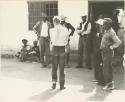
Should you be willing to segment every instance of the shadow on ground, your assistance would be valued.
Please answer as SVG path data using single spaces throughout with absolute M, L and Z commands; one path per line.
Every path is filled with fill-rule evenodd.
M 59 89 L 57 90 L 48 89 L 44 91 L 43 92 L 36 95 L 32 96 L 27 100 L 32 101 L 30 100 L 34 101 L 32 100 L 37 101 L 46 101 L 53 97 L 58 93 L 61 91 Z

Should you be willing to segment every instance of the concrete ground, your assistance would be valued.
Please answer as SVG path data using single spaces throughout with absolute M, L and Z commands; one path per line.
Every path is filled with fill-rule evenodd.
M 0 86 L 0 102 L 125 102 L 124 77 L 124 71 L 122 67 L 120 66 L 115 66 L 114 74 L 114 78 L 116 89 L 112 91 L 105 91 L 101 89 L 104 87 L 95 84 L 91 82 L 93 79 L 93 70 L 89 70 L 84 68 L 80 69 L 76 69 L 74 68 L 75 64 L 70 62 L 71 68 L 67 68 L 65 69 L 66 75 L 66 89 L 62 91 L 59 90 L 59 85 L 58 85 L 56 90 L 52 90 L 51 87 L 51 65 L 50 68 L 40 68 L 40 64 L 38 63 L 24 62 L 20 62 L 15 59 L 1 59 L 1 73 L 0 77 L 1 81 Z

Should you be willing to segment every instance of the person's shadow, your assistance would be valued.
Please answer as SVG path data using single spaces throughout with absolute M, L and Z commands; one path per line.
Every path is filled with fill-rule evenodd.
M 48 100 L 54 96 L 59 92 L 60 92 L 59 88 L 58 90 L 48 89 L 44 91 L 43 92 L 36 95 L 32 96 L 27 100 L 31 101 L 30 100 L 40 101 L 44 101 Z
M 109 91 L 103 90 L 101 86 L 96 86 L 95 89 L 95 94 L 89 97 L 88 98 L 89 101 L 104 101 L 106 98 L 112 91 L 110 89 Z
M 103 87 L 98 85 L 92 84 L 86 84 L 88 83 L 84 84 L 83 89 L 79 91 L 87 94 L 88 94 L 87 100 L 92 101 L 104 101 L 107 96 L 112 92 L 110 91 L 105 91 L 102 89 Z

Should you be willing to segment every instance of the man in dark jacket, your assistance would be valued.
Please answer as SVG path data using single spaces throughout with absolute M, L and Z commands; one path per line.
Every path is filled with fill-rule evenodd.
M 95 80 L 94 78 L 93 82 L 99 84 L 100 85 L 104 85 L 103 71 L 102 68 L 102 59 L 100 47 L 102 37 L 103 31 L 103 20 L 104 22 L 103 17 L 99 17 L 99 19 L 94 23 L 93 28 L 93 64 L 94 72 L 94 76 Z
M 43 68 L 49 65 L 50 59 L 49 61 L 50 55 L 50 37 L 49 32 L 50 26 L 50 22 L 47 21 L 47 17 L 44 13 L 42 19 L 42 20 L 36 23 L 36 24 L 33 28 L 34 32 L 36 33 L 38 37 L 39 43 L 40 56 L 41 64 L 42 66 L 40 67 L 44 67 Z
M 79 33 L 79 37 L 78 52 L 78 66 L 77 64 L 76 68 L 81 68 L 83 63 L 83 56 L 85 56 L 85 64 L 88 69 L 91 69 L 91 52 L 90 54 L 91 48 L 91 23 L 87 20 L 87 16 L 86 15 L 81 17 L 82 19 L 82 23 L 81 21 L 80 26 L 77 30 L 78 35 Z
M 61 25 L 65 26 L 68 30 L 69 31 L 70 30 L 71 31 L 69 35 L 69 38 L 68 43 L 65 48 L 66 56 L 66 64 L 65 62 L 66 65 L 64 66 L 68 68 L 69 67 L 69 63 L 70 53 L 70 36 L 73 36 L 75 29 L 71 24 L 66 22 L 66 17 L 63 15 L 60 16 L 61 20 Z

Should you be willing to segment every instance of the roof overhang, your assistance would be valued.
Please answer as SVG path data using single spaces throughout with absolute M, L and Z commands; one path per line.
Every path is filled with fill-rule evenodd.
M 124 0 L 89 0 L 87 1 L 98 2 L 124 2 Z
M 49 2 L 54 1 L 59 1 L 57 0 L 27 0 L 27 2 L 48 2 L 51 1 Z

